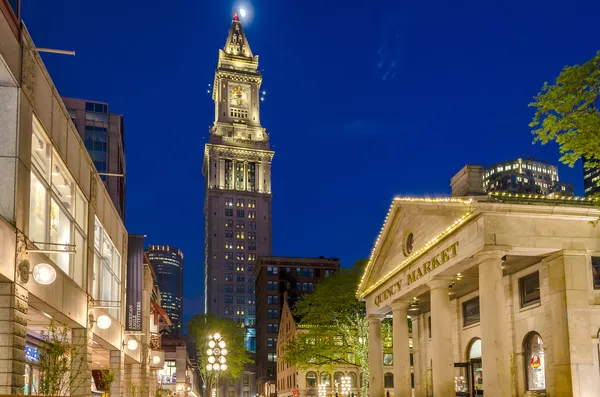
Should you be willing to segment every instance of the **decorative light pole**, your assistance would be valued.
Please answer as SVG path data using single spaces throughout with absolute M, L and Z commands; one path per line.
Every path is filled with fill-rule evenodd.
M 322 382 L 319 386 L 318 393 L 319 397 L 327 397 L 327 384 L 326 382 Z
M 343 376 L 341 379 L 341 395 L 344 396 L 348 396 L 350 395 L 351 387 L 351 378 L 348 376 Z
M 219 377 L 219 372 L 227 370 L 226 357 L 228 351 L 226 348 L 226 343 L 220 333 L 216 332 L 208 337 L 208 348 L 206 352 L 208 356 L 208 363 L 205 368 L 209 371 L 215 371 L 215 387 L 212 391 L 211 395 L 214 397 L 218 397 Z

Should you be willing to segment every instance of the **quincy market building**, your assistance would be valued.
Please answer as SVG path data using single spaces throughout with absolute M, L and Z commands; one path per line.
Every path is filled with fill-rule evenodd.
M 392 204 L 358 290 L 358 296 L 366 301 L 369 327 L 370 396 L 384 396 L 384 363 L 381 346 L 381 318 L 392 313 L 394 323 L 412 318 L 412 335 L 406 327 L 393 327 L 393 397 L 411 396 L 411 375 L 415 396 L 441 397 L 482 395 L 498 397 L 523 396 L 591 397 L 600 395 L 598 340 L 600 329 L 600 226 L 593 226 L 590 222 L 598 219 L 600 212 L 588 199 L 562 198 L 500 194 L 462 198 L 432 199 L 395 198 Z M 409 340 L 413 338 L 413 366 L 410 365 Z

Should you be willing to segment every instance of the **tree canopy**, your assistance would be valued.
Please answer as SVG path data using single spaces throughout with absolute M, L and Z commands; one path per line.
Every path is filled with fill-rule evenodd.
M 559 75 L 554 85 L 544 83 L 541 92 L 536 95 L 533 102 L 529 106 L 536 108 L 536 112 L 530 125 L 533 129 L 532 133 L 535 135 L 534 142 L 545 144 L 551 141 L 557 141 L 561 155 L 560 161 L 572 167 L 578 159 L 582 157 L 586 160 L 583 165 L 587 168 L 594 168 L 600 166 L 600 105 L 599 101 L 600 93 L 600 50 L 594 57 L 582 65 L 566 66 Z
M 352 269 L 343 269 L 331 277 L 317 284 L 315 291 L 302 297 L 295 305 L 293 312 L 294 316 L 298 318 L 300 331 L 296 333 L 295 339 L 284 346 L 283 359 L 300 369 L 307 369 L 313 367 L 332 369 L 339 365 L 349 365 L 361 367 L 365 373 L 364 381 L 368 380 L 368 325 L 365 315 L 365 304 L 357 299 L 355 294 L 366 260 L 361 260 L 356 263 Z
M 201 379 L 208 390 L 213 387 L 215 378 L 215 373 L 206 369 L 208 362 L 207 348 L 208 336 L 218 331 L 226 342 L 229 353 L 227 356 L 227 370 L 219 373 L 220 377 L 230 377 L 235 378 L 239 377 L 246 364 L 251 363 L 252 361 L 245 345 L 245 329 L 241 327 L 232 320 L 219 318 L 210 314 L 197 314 L 190 319 L 186 326 L 189 335 L 192 341 L 196 344 L 198 356 L 198 363 Z

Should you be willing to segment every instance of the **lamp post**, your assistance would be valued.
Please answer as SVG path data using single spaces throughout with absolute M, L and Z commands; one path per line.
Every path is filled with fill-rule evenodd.
M 350 395 L 351 387 L 351 380 L 349 376 L 343 376 L 341 379 L 341 392 L 342 396 L 348 396 Z
M 215 387 L 212 391 L 211 395 L 214 397 L 218 397 L 219 377 L 219 372 L 227 370 L 226 357 L 228 351 L 226 348 L 226 343 L 220 333 L 216 332 L 208 337 L 208 348 L 206 352 L 208 356 L 208 363 L 206 366 L 207 371 L 215 371 Z

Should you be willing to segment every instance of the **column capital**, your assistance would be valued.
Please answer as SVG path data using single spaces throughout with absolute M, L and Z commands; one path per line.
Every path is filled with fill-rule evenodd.
M 453 279 L 452 277 L 436 277 L 427 283 L 427 286 L 431 289 L 429 290 L 440 289 L 448 289 Z
M 380 314 L 369 314 L 366 316 L 369 323 L 369 324 L 374 323 L 380 323 L 385 316 Z
M 501 258 L 505 256 L 507 252 L 507 250 L 503 249 L 492 249 L 488 250 L 484 250 L 477 253 L 474 257 L 476 261 L 478 264 L 486 261 L 495 260 L 501 260 Z
M 412 300 L 402 299 L 398 299 L 393 301 L 390 305 L 392 309 L 393 312 L 400 311 L 406 312 L 408 308 L 413 301 Z

